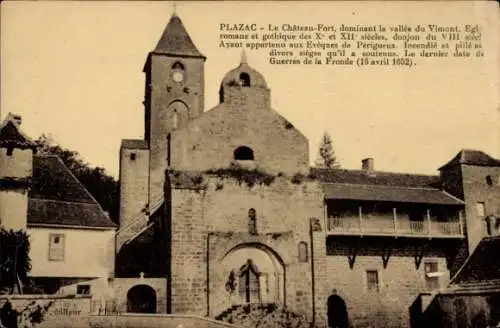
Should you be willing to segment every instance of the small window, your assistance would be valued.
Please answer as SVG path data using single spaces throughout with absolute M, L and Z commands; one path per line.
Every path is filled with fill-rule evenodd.
M 492 186 L 494 182 L 494 180 L 492 176 L 491 175 L 487 175 L 489 176 L 486 176 L 486 183 L 490 186 Z
M 234 159 L 237 160 L 254 160 L 254 154 L 252 149 L 248 147 L 244 146 L 240 146 L 234 150 Z
M 65 245 L 64 244 L 64 235 L 60 234 L 50 234 L 49 237 L 49 260 L 54 261 L 63 261 L 64 259 L 64 249 Z
M 175 62 L 172 66 L 172 69 L 177 70 L 184 70 L 184 66 L 183 64 L 179 62 Z
M 257 230 L 256 213 L 255 209 L 251 208 L 248 212 L 248 228 L 249 234 L 253 235 L 257 235 Z
M 10 157 L 11 156 L 13 155 L 13 150 L 15 149 L 11 148 L 7 148 L 7 150 L 6 155 Z
M 136 159 L 136 153 L 131 153 L 130 156 L 130 160 L 135 161 Z
M 485 215 L 485 203 L 483 202 L 478 202 L 476 205 L 477 212 L 477 216 L 480 218 L 483 218 Z
M 89 295 L 90 293 L 90 285 L 77 285 L 77 294 L 80 295 Z
M 250 77 L 248 73 L 242 72 L 239 77 L 240 78 L 240 82 L 241 86 L 246 87 L 250 87 Z
M 374 270 L 368 270 L 367 272 L 366 270 L 367 286 L 368 291 L 378 292 L 379 290 L 379 280 L 378 271 Z
M 438 271 L 438 263 L 436 262 L 425 262 L 424 264 L 425 276 L 426 289 L 429 290 L 434 290 L 439 288 L 439 276 L 437 275 Z
M 307 262 L 308 260 L 308 254 L 307 243 L 302 241 L 302 242 L 299 243 L 298 248 L 298 253 L 299 261 L 302 262 Z

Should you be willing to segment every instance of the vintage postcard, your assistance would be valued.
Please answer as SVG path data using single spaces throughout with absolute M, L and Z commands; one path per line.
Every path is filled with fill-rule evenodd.
M 134 327 L 365 328 L 392 327 L 500 327 L 500 151 L 499 8 L 497 2 L 251 1 L 6 1 L 1 4 L 0 191 L 0 327 Z

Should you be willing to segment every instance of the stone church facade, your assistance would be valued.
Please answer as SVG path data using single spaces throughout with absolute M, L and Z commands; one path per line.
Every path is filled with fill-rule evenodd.
M 272 304 L 288 308 L 320 326 L 325 326 L 328 318 L 328 299 L 334 290 L 345 301 L 350 322 L 356 327 L 375 326 L 406 327 L 409 322 L 408 309 L 419 293 L 444 287 L 453 273 L 466 257 L 470 249 L 489 231 L 483 219 L 500 217 L 500 162 L 479 151 L 463 150 L 434 176 L 381 172 L 374 170 L 373 159 L 364 159 L 361 170 L 323 169 L 309 167 L 309 143 L 306 137 L 271 106 L 271 90 L 263 75 L 251 66 L 243 55 L 240 64 L 224 75 L 220 88 L 218 105 L 206 111 L 204 105 L 204 68 L 206 57 L 198 50 L 179 17 L 173 14 L 156 47 L 148 56 L 144 69 L 146 77 L 145 98 L 145 135 L 143 140 L 123 140 L 120 151 L 120 226 L 116 236 L 117 245 L 115 289 L 122 308 L 128 311 L 177 313 L 216 317 L 227 315 L 239 304 Z M 476 212 L 483 205 L 483 214 Z

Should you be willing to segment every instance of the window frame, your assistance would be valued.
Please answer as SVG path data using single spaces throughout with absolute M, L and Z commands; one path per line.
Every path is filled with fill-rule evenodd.
M 381 289 L 381 281 L 380 274 L 379 270 L 375 269 L 366 269 L 365 272 L 365 279 L 366 290 L 371 293 L 379 293 Z M 370 286 L 369 273 L 375 273 L 376 275 L 376 279 L 375 288 L 371 288 Z
M 439 276 L 431 277 L 427 274 L 430 273 L 438 273 L 439 271 L 439 262 L 436 260 L 432 260 L 428 259 L 430 260 L 425 260 L 423 264 L 424 272 L 425 287 L 428 291 L 432 290 L 436 290 L 440 288 L 440 281 Z M 427 265 L 434 265 L 435 267 L 435 271 L 427 271 Z
M 65 234 L 61 233 L 51 233 L 49 234 L 48 257 L 49 261 L 60 262 L 61 262 L 65 261 Z M 53 244 L 59 244 L 62 246 L 58 246 L 61 248 L 60 253 L 61 251 L 61 255 L 54 255 Z M 59 238 L 59 242 L 55 242 L 55 238 Z

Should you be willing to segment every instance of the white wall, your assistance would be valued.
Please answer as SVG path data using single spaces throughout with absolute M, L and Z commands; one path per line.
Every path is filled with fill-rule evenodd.
M 63 229 L 55 228 L 28 227 L 28 233 L 30 237 L 32 269 L 29 275 L 35 277 L 105 277 L 113 274 L 114 268 L 114 230 Z M 55 261 L 49 260 L 49 238 L 51 233 L 64 234 L 64 238 L 65 248 L 63 261 Z
M 8 230 L 12 229 L 15 231 L 21 229 L 26 229 L 27 212 L 28 200 L 28 196 L 27 192 L 10 190 L 2 190 L 0 193 L 0 226 L 1 226 Z

